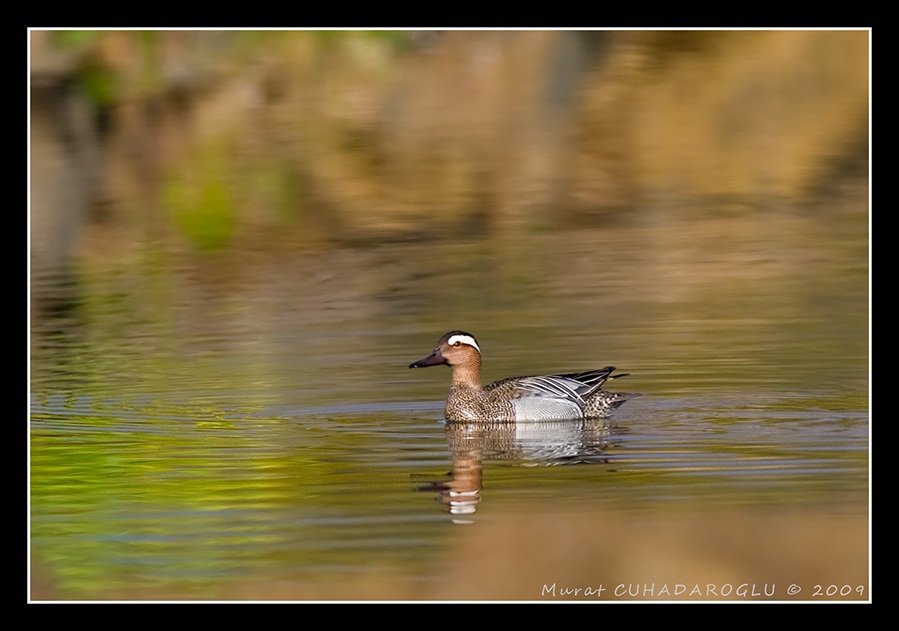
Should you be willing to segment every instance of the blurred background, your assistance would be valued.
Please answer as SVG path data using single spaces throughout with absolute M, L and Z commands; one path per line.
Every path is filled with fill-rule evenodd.
M 646 219 L 783 204 L 812 207 L 844 188 L 866 187 L 868 144 L 868 34 L 864 31 L 416 31 L 410 32 L 32 31 L 31 36 L 31 217 L 33 265 L 42 267 L 102 249 L 127 250 L 149 240 L 174 237 L 184 247 L 213 251 L 272 236 L 346 241 L 507 233 L 530 228 L 592 224 L 638 213 Z
M 777 585 L 777 598 L 869 598 L 869 32 L 865 30 L 668 31 L 115 31 L 31 30 L 30 43 L 30 575 L 33 600 L 179 599 L 545 599 L 542 587 L 638 586 L 628 599 L 653 599 L 638 587 L 666 583 Z M 484 382 L 511 375 L 585 370 L 613 364 L 631 375 L 608 388 L 643 393 L 599 427 L 443 427 L 440 422 L 450 376 L 446 369 L 407 370 L 451 329 L 471 330 L 484 350 Z

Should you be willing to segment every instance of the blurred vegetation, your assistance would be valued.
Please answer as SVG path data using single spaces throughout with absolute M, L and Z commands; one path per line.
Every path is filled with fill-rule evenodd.
M 612 213 L 691 212 L 696 208 L 808 207 L 856 182 L 866 187 L 868 118 L 868 32 L 840 31 L 32 31 L 33 216 L 73 212 L 89 228 L 102 224 L 125 227 L 125 242 L 137 242 L 171 229 L 199 249 L 220 249 L 247 235 L 292 232 L 311 238 L 361 239 L 460 232 L 503 233 L 513 229 L 576 224 L 606 218 Z M 42 93 L 41 85 L 70 85 L 66 90 L 85 94 L 95 123 L 74 130 L 57 121 L 45 139 L 52 144 L 84 136 L 82 144 L 96 148 L 92 161 L 81 160 L 77 179 L 88 181 L 82 203 L 43 197 L 73 166 L 45 156 L 41 103 L 62 98 L 60 90 Z M 35 169 L 35 160 L 44 160 L 48 169 Z
M 235 182 L 228 178 L 229 165 L 227 159 L 227 151 L 210 143 L 206 146 L 200 147 L 181 164 L 181 168 L 166 176 L 163 183 L 163 205 L 171 214 L 174 222 L 196 247 L 202 250 L 216 250 L 226 247 L 232 238 L 235 227 Z

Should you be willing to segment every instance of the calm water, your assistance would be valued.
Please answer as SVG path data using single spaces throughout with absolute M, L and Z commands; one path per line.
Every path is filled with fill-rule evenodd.
M 126 262 L 82 265 L 65 274 L 34 270 L 31 278 L 30 449 L 30 538 L 36 566 L 59 599 L 214 597 L 245 577 L 314 583 L 321 576 L 354 578 L 390 568 L 416 581 L 434 581 L 450 543 L 479 522 L 520 507 L 672 509 L 693 501 L 707 507 L 864 506 L 868 498 L 868 218 L 862 213 L 805 216 L 762 214 L 713 219 L 627 223 L 573 232 L 539 233 L 507 241 L 483 239 L 382 244 L 320 251 L 284 245 L 206 257 L 146 249 Z M 440 417 L 451 373 L 443 367 L 410 371 L 407 364 L 430 351 L 440 334 L 457 327 L 476 333 L 484 351 L 484 381 L 515 374 L 581 370 L 612 364 L 631 374 L 609 388 L 642 393 L 605 424 L 565 423 L 497 427 L 445 426 Z

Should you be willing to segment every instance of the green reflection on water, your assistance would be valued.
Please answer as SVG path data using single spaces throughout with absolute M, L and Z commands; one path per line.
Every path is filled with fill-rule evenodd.
M 371 564 L 402 560 L 413 567 L 422 563 L 436 533 L 425 523 L 409 522 L 409 515 L 432 513 L 412 492 L 408 468 L 385 469 L 363 454 L 384 453 L 390 447 L 371 432 L 357 431 L 338 436 L 298 420 L 235 421 L 232 428 L 208 430 L 191 418 L 159 419 L 142 410 L 140 419 L 70 415 L 62 428 L 58 414 L 35 414 L 31 443 L 32 549 L 40 562 L 59 569 L 56 587 L 68 598 L 127 597 L 128 589 L 166 590 L 177 585 L 175 597 L 202 597 L 234 575 L 318 572 L 327 567 L 362 568 Z

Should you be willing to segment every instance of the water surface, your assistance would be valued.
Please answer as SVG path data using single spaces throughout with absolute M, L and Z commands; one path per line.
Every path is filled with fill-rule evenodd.
M 386 569 L 419 584 L 437 581 L 453 542 L 483 521 L 513 510 L 682 510 L 685 505 L 756 510 L 782 506 L 864 511 L 868 500 L 868 267 L 866 215 L 848 211 L 810 215 L 765 211 L 700 219 L 623 221 L 590 229 L 517 235 L 514 239 L 433 240 L 320 249 L 284 244 L 203 257 L 149 247 L 128 261 L 84 262 L 64 272 L 33 269 L 31 283 L 30 442 L 30 536 L 32 555 L 53 599 L 216 598 L 246 578 L 314 582 L 323 577 L 380 579 Z M 457 327 L 476 334 L 483 350 L 485 381 L 515 374 L 584 370 L 612 364 L 631 374 L 608 388 L 643 393 L 605 423 L 570 422 L 513 426 L 443 425 L 442 406 L 451 375 L 444 367 L 410 371 L 407 364 L 429 352 L 441 334 Z

